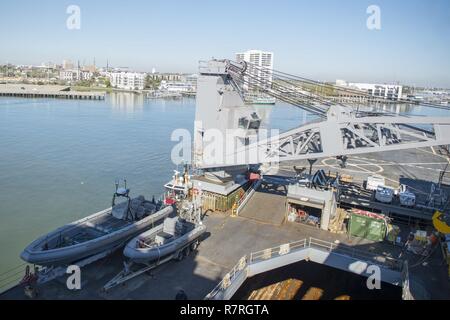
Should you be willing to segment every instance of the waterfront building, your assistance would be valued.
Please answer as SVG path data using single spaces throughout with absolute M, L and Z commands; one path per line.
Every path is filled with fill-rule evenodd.
M 61 79 L 59 80 L 72 82 L 73 81 L 87 81 L 92 79 L 93 75 L 93 73 L 89 71 L 74 69 L 70 69 L 72 70 L 62 70 L 61 69 L 59 77 Z
M 398 100 L 402 98 L 402 89 L 403 89 L 401 85 L 389 84 L 379 84 L 357 83 L 349 83 L 349 87 L 358 89 L 367 92 L 368 94 L 377 98 L 383 98 L 389 100 Z
M 253 75 L 259 79 L 262 79 L 262 84 L 266 87 L 270 87 L 272 83 L 273 77 L 273 53 L 259 50 L 249 50 L 242 53 L 236 53 L 236 61 L 238 62 L 245 61 L 250 63 L 248 67 L 249 72 Z M 256 83 L 256 80 L 248 77 L 244 77 L 244 82 L 243 89 L 247 91 L 254 91 L 256 84 L 262 85 L 260 82 Z
M 190 84 L 195 85 L 197 84 L 198 74 L 187 74 L 189 75 L 185 75 L 182 77 L 182 81 L 183 81 Z
M 40 69 L 56 69 L 56 64 L 55 64 L 51 62 L 42 62 L 40 65 L 36 66 L 35 67 L 35 68 Z M 21 69 L 18 67 L 16 67 L 16 69 Z
M 86 65 L 88 66 L 83 66 L 82 70 L 85 71 L 87 71 L 93 73 L 97 72 L 97 69 L 95 65 Z
M 67 70 L 74 69 L 75 66 L 74 65 L 70 60 L 63 60 L 63 64 L 62 66 L 64 70 Z
M 181 78 L 181 82 L 183 82 L 190 86 L 191 86 L 192 90 L 190 91 L 196 91 L 197 86 L 198 74 L 186 74 L 188 75 L 183 75 Z
M 176 82 L 178 81 L 182 81 L 183 74 L 173 73 L 151 73 L 149 75 L 151 79 L 156 80 L 162 81 L 163 80 Z
M 363 91 L 376 98 L 380 98 L 390 100 L 398 100 L 402 98 L 403 87 L 401 85 L 391 84 L 382 84 L 360 83 L 348 83 L 343 80 L 336 80 L 336 85 L 344 87 L 348 87 L 352 89 L 357 89 Z
M 147 74 L 143 73 L 124 71 L 116 71 L 108 73 L 108 78 L 110 79 L 111 85 L 116 88 L 128 90 L 143 90 L 145 85 L 145 78 Z
M 160 86 L 160 90 L 170 92 L 176 92 L 180 93 L 187 92 L 193 92 L 195 91 L 195 87 L 191 84 L 186 82 L 170 82 L 163 80 L 162 79 Z

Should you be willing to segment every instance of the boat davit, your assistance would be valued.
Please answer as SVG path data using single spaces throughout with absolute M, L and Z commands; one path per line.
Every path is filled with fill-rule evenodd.
M 190 247 L 198 244 L 200 236 L 206 231 L 206 227 L 202 224 L 196 224 L 177 217 L 173 218 L 166 218 L 163 223 L 137 236 L 127 243 L 124 249 L 124 254 L 131 262 L 147 264 L 171 257 L 181 260 L 185 254 L 184 250 L 189 249 L 195 249 L 195 247 Z
M 150 228 L 154 227 L 157 222 L 169 216 L 174 210 L 172 206 L 163 207 L 163 203 L 157 203 L 153 200 L 149 201 L 142 196 L 133 199 L 129 198 L 129 189 L 123 188 L 119 188 L 116 181 L 116 191 L 113 196 L 112 207 L 61 227 L 39 238 L 26 247 L 21 254 L 21 258 L 28 263 L 44 266 L 60 266 L 69 264 L 100 253 L 120 247 L 135 236 Z M 116 197 L 122 197 L 128 200 L 115 204 Z

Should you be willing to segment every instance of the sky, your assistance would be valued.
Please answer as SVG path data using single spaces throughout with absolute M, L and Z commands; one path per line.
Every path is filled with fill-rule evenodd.
M 91 65 L 95 57 L 97 66 L 105 66 L 107 59 L 113 67 L 127 67 L 140 71 L 151 71 L 153 67 L 160 72 L 197 72 L 198 61 L 213 58 L 234 58 L 234 53 L 251 49 L 274 51 L 274 69 L 318 80 L 332 81 L 339 79 L 355 82 L 398 82 L 408 85 L 450 87 L 450 0 L 444 0 L 256 0 L 186 0 L 182 1 L 158 0 L 130 0 L 126 1 L 86 0 L 11 0 L 0 2 L 0 64 L 8 62 L 16 64 L 38 64 L 45 62 L 61 63 L 66 59 Z M 371 4 L 380 7 L 381 30 L 368 30 L 366 22 L 370 15 L 366 11 Z M 81 11 L 79 30 L 67 29 L 66 22 L 70 15 L 66 12 L 68 5 L 78 5 Z

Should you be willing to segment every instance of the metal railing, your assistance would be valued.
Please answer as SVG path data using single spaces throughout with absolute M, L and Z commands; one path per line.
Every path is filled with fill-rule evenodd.
M 266 260 L 290 253 L 297 251 L 297 250 L 307 248 L 309 245 L 307 239 L 303 239 L 298 241 L 292 242 L 275 247 L 263 250 L 256 252 L 250 254 L 249 262 L 250 264 L 265 260 Z
M 23 263 L 0 274 L 0 294 L 3 293 L 8 290 L 20 283 L 23 278 L 24 278 L 27 266 L 30 266 L 31 271 L 32 266 L 26 263 Z
M 247 256 L 243 256 L 238 262 L 231 270 L 231 271 L 227 273 L 221 281 L 205 298 L 207 300 L 214 299 L 215 296 L 221 292 L 225 291 L 242 272 L 246 272 L 245 268 L 246 269 L 248 265 Z
M 309 238 L 309 247 L 315 247 L 320 249 L 324 249 L 330 252 L 338 254 L 342 254 L 350 257 L 368 262 L 390 269 L 397 271 L 402 271 L 403 265 L 403 261 L 387 256 L 374 253 L 370 253 L 365 251 L 359 250 L 349 246 L 342 244 L 338 244 L 314 238 Z
M 381 255 L 373 254 L 344 245 L 331 242 L 310 237 L 310 238 L 284 244 L 274 247 L 251 253 L 247 256 L 242 257 L 239 261 L 214 289 L 204 298 L 208 300 L 213 299 L 220 293 L 225 291 L 242 272 L 246 272 L 247 266 L 257 263 L 299 251 L 308 248 L 313 248 L 326 251 L 331 253 L 340 254 L 356 259 L 372 263 L 379 266 L 401 272 L 404 272 L 403 268 L 404 264 L 402 260 L 397 259 Z
M 262 182 L 262 180 L 260 179 L 252 183 L 248 190 L 247 190 L 237 202 L 237 206 L 235 214 L 238 215 L 239 215 L 239 213 L 244 207 L 247 203 L 251 197 L 256 191 L 259 187 Z

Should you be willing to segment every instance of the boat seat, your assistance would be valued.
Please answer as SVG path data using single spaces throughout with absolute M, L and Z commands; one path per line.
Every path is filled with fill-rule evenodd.
M 156 244 L 161 245 L 162 245 L 171 241 L 172 239 L 173 241 L 173 235 L 163 231 L 156 235 L 155 240 Z
M 169 239 L 173 237 L 173 235 L 165 232 L 164 231 L 158 234 L 158 235 L 164 238 L 165 239 Z
M 177 216 L 173 218 L 167 218 L 164 220 L 163 231 L 163 232 L 174 236 L 181 233 L 182 231 L 182 225 Z

